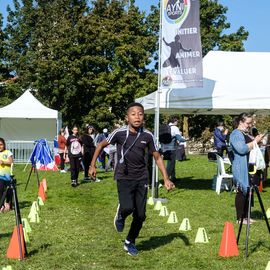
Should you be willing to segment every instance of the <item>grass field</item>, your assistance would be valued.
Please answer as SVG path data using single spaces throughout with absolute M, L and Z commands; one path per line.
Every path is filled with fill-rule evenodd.
M 162 188 L 158 189 L 161 197 L 169 199 L 166 205 L 169 211 L 176 211 L 179 224 L 167 224 L 167 217 L 160 217 L 159 212 L 154 210 L 152 206 L 147 205 L 147 219 L 136 244 L 140 254 L 136 257 L 132 257 L 126 254 L 123 249 L 123 244 L 131 219 L 127 220 L 126 227 L 123 233 L 115 233 L 113 222 L 117 201 L 116 186 L 111 173 L 101 173 L 97 176 L 103 180 L 99 183 L 84 183 L 75 188 L 70 187 L 70 175 L 57 172 L 39 172 L 40 178 L 46 177 L 48 185 L 47 199 L 40 211 L 41 223 L 31 223 L 32 232 L 30 236 L 30 242 L 27 246 L 29 255 L 24 261 L 6 259 L 5 255 L 15 222 L 14 211 L 0 215 L 0 268 L 11 264 L 13 270 L 26 269 L 158 269 L 175 269 L 179 270 L 194 269 L 265 269 L 270 257 L 270 236 L 262 216 L 259 204 L 255 197 L 255 206 L 252 210 L 252 214 L 258 221 L 251 225 L 249 241 L 249 257 L 245 259 L 245 226 L 242 232 L 239 247 L 240 255 L 236 257 L 225 258 L 219 257 L 218 253 L 225 221 L 229 221 L 233 223 L 236 235 L 239 227 L 235 222 L 234 193 L 222 192 L 219 196 L 211 189 L 212 179 L 216 169 L 214 163 L 208 163 L 206 156 L 189 156 L 189 160 L 177 163 L 177 188 L 169 193 Z M 17 165 L 15 169 L 19 202 L 22 217 L 27 217 L 32 203 L 37 197 L 37 183 L 36 176 L 32 174 L 28 188 L 24 191 L 30 167 L 23 173 L 23 166 Z M 194 244 L 198 227 L 204 227 L 209 238 L 209 243 Z M 266 186 L 261 194 L 265 208 L 270 207 L 270 188 Z M 188 232 L 180 232 L 179 227 L 183 218 L 189 218 L 192 230 Z

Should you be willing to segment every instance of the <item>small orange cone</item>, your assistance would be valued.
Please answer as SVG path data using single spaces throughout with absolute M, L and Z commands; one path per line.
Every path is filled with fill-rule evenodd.
M 44 184 L 40 184 L 39 187 L 38 196 L 41 197 L 42 201 L 45 202 L 46 198 L 46 196 L 43 185 Z
M 239 254 L 238 248 L 235 235 L 234 232 L 233 224 L 230 222 L 225 222 L 224 230 L 223 231 L 221 243 L 219 251 L 219 256 L 226 257 L 234 256 L 238 256 Z
M 46 178 L 43 178 L 42 182 L 41 182 L 43 186 L 45 192 L 47 192 L 47 185 Z
M 259 191 L 260 193 L 263 192 L 263 182 L 264 181 L 260 180 Z
M 22 254 L 20 254 L 20 249 L 18 232 L 18 228 L 19 227 L 15 226 L 6 254 L 7 258 L 14 259 L 21 259 L 21 260 L 25 258 L 25 244 L 23 231 L 22 224 L 19 225 L 20 230 L 21 242 L 21 250 Z

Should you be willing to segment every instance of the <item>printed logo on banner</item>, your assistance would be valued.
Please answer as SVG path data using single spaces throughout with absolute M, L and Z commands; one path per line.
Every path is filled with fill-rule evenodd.
M 190 8 L 190 0 L 164 0 L 164 9 L 165 17 L 168 22 L 173 24 L 177 24 L 181 22 L 182 21 L 184 21 L 188 14 L 188 12 Z
M 172 83 L 172 77 L 170 76 L 165 76 L 162 80 L 162 85 L 165 86 L 170 86 Z

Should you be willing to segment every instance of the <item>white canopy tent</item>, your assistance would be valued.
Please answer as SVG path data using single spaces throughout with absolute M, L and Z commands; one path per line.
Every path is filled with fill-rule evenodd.
M 228 114 L 239 114 L 242 112 L 247 112 L 259 114 L 269 114 L 270 110 L 270 84 L 269 73 L 270 53 L 264 52 L 236 52 L 210 51 L 203 59 L 203 88 L 160 89 L 160 93 L 155 92 L 135 100 L 143 105 L 146 113 L 158 115 L 158 113 L 169 114 L 203 114 L 207 115 Z M 157 170 L 153 164 L 153 173 L 152 186 L 157 188 L 158 180 Z M 158 124 L 155 122 L 155 135 L 158 142 Z
M 266 52 L 238 52 L 210 51 L 203 59 L 203 88 L 166 89 L 162 89 L 160 96 L 160 113 L 167 114 L 174 114 L 178 113 L 187 114 L 238 114 L 242 112 L 249 112 L 259 114 L 269 114 L 270 110 L 270 74 L 269 69 L 270 57 L 270 53 Z M 141 103 L 144 107 L 146 113 L 154 113 L 156 105 L 156 97 L 157 91 L 146 96 L 136 99 L 136 101 Z
M 4 107 L 0 108 L 0 137 L 10 141 L 14 140 L 21 141 L 33 141 L 41 138 L 45 138 L 49 141 L 53 141 L 62 123 L 61 113 L 56 110 L 51 109 L 45 106 L 40 102 L 27 90 L 16 100 L 10 104 Z

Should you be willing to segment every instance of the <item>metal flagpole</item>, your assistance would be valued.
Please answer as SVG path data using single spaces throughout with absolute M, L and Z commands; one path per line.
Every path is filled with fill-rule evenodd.
M 158 89 L 156 93 L 155 108 L 155 117 L 154 134 L 157 146 L 159 146 L 159 129 L 160 109 L 160 96 L 162 92 L 161 85 L 161 57 L 162 37 L 162 18 L 163 0 L 160 0 L 160 15 L 159 36 L 159 53 L 158 74 Z M 158 197 L 158 190 L 159 186 L 158 177 L 158 168 L 154 159 L 153 158 L 152 177 L 152 197 L 159 200 Z

